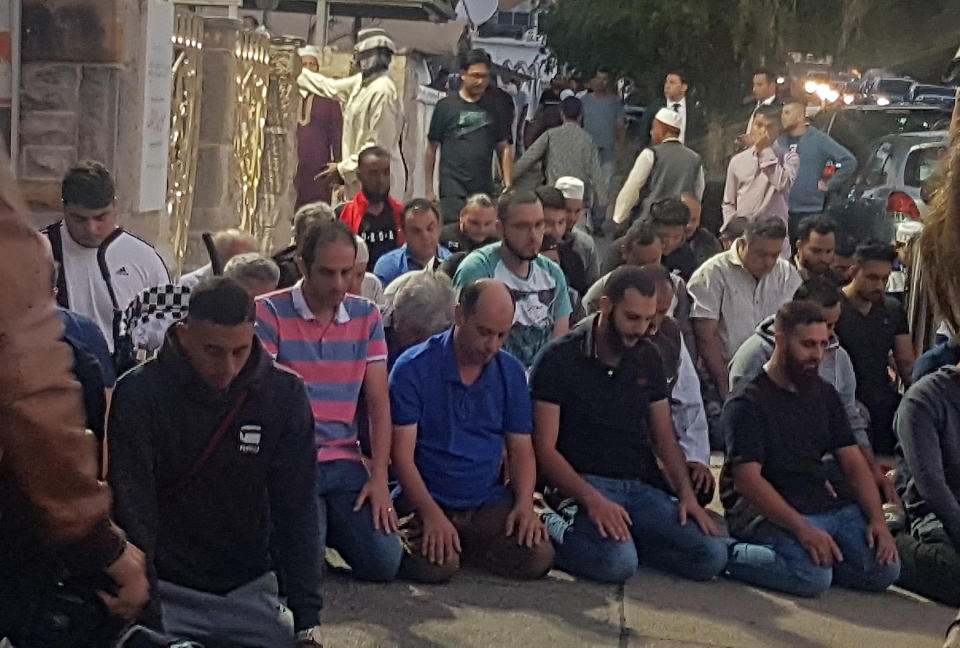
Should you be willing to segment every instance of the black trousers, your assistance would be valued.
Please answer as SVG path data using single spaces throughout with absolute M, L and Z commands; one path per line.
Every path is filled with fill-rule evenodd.
M 906 531 L 895 538 L 901 561 L 901 573 L 897 585 L 933 600 L 955 607 L 960 606 L 960 554 L 947 537 L 940 541 L 921 542 Z

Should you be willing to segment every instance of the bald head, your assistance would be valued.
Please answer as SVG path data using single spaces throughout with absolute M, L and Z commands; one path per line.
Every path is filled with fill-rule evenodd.
M 455 314 L 456 327 L 454 332 L 455 350 L 459 366 L 478 366 L 488 364 L 497 354 L 506 340 L 513 325 L 515 306 L 514 298 L 504 284 L 492 279 L 481 279 L 462 288 Z

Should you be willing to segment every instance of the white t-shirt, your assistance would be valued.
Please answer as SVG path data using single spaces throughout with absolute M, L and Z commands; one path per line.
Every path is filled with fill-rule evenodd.
M 170 283 L 170 278 L 164 263 L 154 248 L 140 239 L 122 230 L 106 243 L 103 256 L 110 283 L 110 287 L 105 280 L 98 261 L 98 249 L 82 247 L 72 239 L 65 225 L 60 223 L 63 255 L 63 269 L 69 309 L 92 319 L 99 326 L 112 352 L 114 347 L 114 305 L 110 293 L 111 285 L 116 299 L 117 307 L 121 312 L 142 290 Z

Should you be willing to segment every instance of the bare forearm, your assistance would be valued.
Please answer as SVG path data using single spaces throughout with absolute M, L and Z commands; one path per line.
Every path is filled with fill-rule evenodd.
M 511 486 L 517 502 L 530 502 L 536 486 L 536 460 L 530 440 L 527 438 L 513 443 L 508 440 L 508 450 Z
M 727 369 L 723 357 L 720 342 L 716 335 L 704 335 L 695 324 L 695 330 L 699 351 L 710 375 L 713 379 L 722 397 L 726 397 L 729 391 Z
M 389 403 L 385 408 L 372 401 L 368 401 L 368 416 L 370 423 L 371 467 L 371 478 L 387 481 L 390 462 L 392 435 L 392 425 L 390 419 Z
M 394 472 L 402 488 L 404 499 L 422 518 L 436 512 L 441 514 L 442 510 L 430 494 L 415 464 L 412 455 L 408 458 L 395 457 L 393 466 Z
M 672 438 L 660 438 L 660 434 L 654 436 L 654 453 L 663 466 L 663 471 L 677 498 L 682 500 L 694 495 L 689 476 L 689 472 L 686 465 L 686 459 L 671 429 Z
M 429 143 L 427 149 L 425 159 L 425 171 L 426 185 L 428 190 L 432 190 L 434 186 L 436 160 L 437 154 L 437 146 L 433 143 Z
M 547 483 L 559 490 L 565 496 L 572 497 L 581 504 L 585 502 L 597 491 L 579 475 L 560 453 L 554 449 L 549 451 L 538 453 L 539 468 Z
M 514 154 L 512 147 L 508 146 L 505 146 L 502 151 L 502 159 L 503 181 L 505 186 L 509 186 L 513 184 Z
M 802 515 L 787 502 L 764 477 L 759 476 L 743 478 L 735 476 L 735 489 L 748 500 L 758 514 L 768 519 L 775 524 L 795 534 L 806 522 Z
M 883 517 L 879 492 L 874 479 L 858 448 L 850 447 L 839 450 L 837 454 L 851 488 L 865 515 L 871 522 L 883 521 Z

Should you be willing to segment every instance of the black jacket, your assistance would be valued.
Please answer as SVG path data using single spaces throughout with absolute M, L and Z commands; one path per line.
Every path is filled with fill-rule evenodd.
M 297 375 L 275 364 L 255 336 L 250 359 L 226 393 L 213 390 L 201 379 L 177 345 L 171 329 L 156 359 L 129 371 L 118 383 L 112 402 L 109 425 L 109 481 L 115 492 L 115 519 L 147 556 L 150 581 L 162 580 L 201 591 L 223 594 L 263 575 L 273 567 L 270 546 L 277 547 L 277 566 L 285 572 L 289 602 L 298 630 L 317 624 L 319 608 L 319 550 L 314 421 L 304 384 Z M 177 489 L 243 392 L 248 395 L 221 442 L 197 475 Z M 159 618 L 159 607 L 154 599 L 145 617 L 155 625 Z
M 696 149 L 698 144 L 698 140 L 706 135 L 706 129 L 705 120 L 697 104 L 688 97 L 686 101 L 686 108 L 687 112 L 684 142 L 689 148 Z M 663 97 L 645 107 L 640 126 L 640 133 L 638 142 L 641 150 L 652 145 L 651 131 L 656 114 L 660 109 L 666 107 L 666 102 Z

